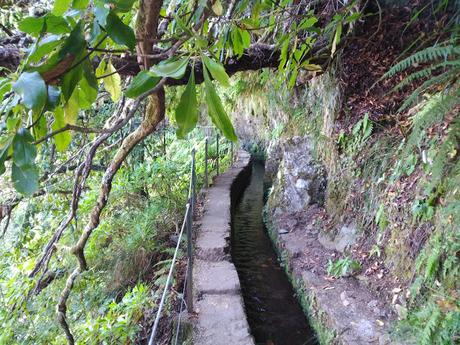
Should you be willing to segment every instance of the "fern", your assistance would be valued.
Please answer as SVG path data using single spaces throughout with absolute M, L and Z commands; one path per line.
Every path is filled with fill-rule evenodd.
M 389 71 L 384 74 L 382 78 L 389 78 L 413 66 L 414 64 L 427 63 L 435 61 L 439 59 L 447 59 L 452 56 L 456 56 L 457 58 L 460 54 L 460 46 L 447 45 L 449 46 L 435 46 L 429 47 L 417 52 L 393 66 Z
M 439 75 L 431 78 L 427 80 L 420 86 L 406 99 L 402 105 L 398 110 L 400 112 L 404 111 L 410 106 L 418 99 L 421 94 L 430 88 L 437 85 L 446 84 L 451 80 L 457 77 L 459 72 L 460 72 L 460 68 L 454 68 L 454 69 Z
M 460 69 L 460 59 L 455 60 L 442 62 L 413 73 L 404 79 L 394 87 L 392 91 L 396 91 L 411 83 L 416 81 L 422 79 L 430 77 L 433 72 L 439 69 L 448 67 L 452 67 Z

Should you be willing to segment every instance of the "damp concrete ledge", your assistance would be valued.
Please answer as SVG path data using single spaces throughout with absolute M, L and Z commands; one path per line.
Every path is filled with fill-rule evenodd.
M 247 320 L 238 275 L 230 257 L 231 215 L 232 200 L 235 196 L 234 189 L 240 179 L 244 178 L 250 164 L 250 156 L 247 152 L 240 150 L 237 154 L 237 159 L 233 166 L 215 179 L 213 186 L 207 189 L 204 204 L 204 212 L 197 230 L 193 281 L 194 291 L 194 311 L 196 315 L 193 325 L 193 345 L 254 345 Z

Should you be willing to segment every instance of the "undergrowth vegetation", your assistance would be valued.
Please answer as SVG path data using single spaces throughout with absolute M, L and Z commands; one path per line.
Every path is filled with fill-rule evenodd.
M 205 132 L 209 132 L 210 179 L 216 174 L 216 135 L 207 128 L 200 128 L 189 134 L 188 140 L 174 140 L 175 133 L 169 129 L 152 137 L 140 148 L 133 152 L 130 160 L 122 168 L 114 181 L 110 205 L 106 210 L 100 226 L 88 244 L 86 255 L 93 268 L 74 284 L 76 293 L 68 305 L 80 344 L 122 344 L 140 342 L 148 333 L 154 311 L 168 272 L 177 233 L 185 208 L 189 184 L 191 148 L 196 148 L 197 188 L 203 186 Z M 38 284 L 27 276 L 49 233 L 58 223 L 68 204 L 65 200 L 69 197 L 67 193 L 50 194 L 43 198 L 33 198 L 22 201 L 2 242 L 0 253 L 2 258 L 0 270 L 0 344 L 63 344 L 67 342 L 56 324 L 48 321 L 54 319 L 54 308 L 50 308 L 50 303 L 65 282 L 63 277 L 73 264 L 66 254 L 68 242 L 73 240 L 81 230 L 97 191 L 92 185 L 98 183 L 95 175 L 88 183 L 88 188 L 82 198 L 79 217 L 72 225 L 72 229 L 56 248 L 56 259 L 50 262 L 48 275 Z M 230 163 L 230 147 L 226 139 L 220 138 L 220 166 L 222 170 Z M 66 178 L 56 184 L 62 192 L 71 185 Z M 170 309 L 174 306 L 177 295 L 173 295 L 170 301 Z M 101 165 L 108 158 L 101 155 Z

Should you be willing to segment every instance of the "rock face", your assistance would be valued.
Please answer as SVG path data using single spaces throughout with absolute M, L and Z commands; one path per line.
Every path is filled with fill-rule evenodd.
M 326 186 L 326 176 L 324 168 L 315 161 L 312 156 L 311 140 L 307 137 L 294 137 L 282 142 L 276 146 L 270 147 L 267 155 L 266 170 L 266 175 L 268 179 L 273 181 L 273 187 L 270 194 L 269 205 L 276 215 L 282 212 L 296 213 L 305 210 L 309 205 L 314 204 L 322 205 L 324 203 Z

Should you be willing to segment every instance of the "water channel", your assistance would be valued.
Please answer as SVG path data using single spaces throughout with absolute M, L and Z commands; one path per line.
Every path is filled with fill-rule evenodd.
M 248 183 L 233 208 L 232 217 L 232 258 L 239 275 L 248 321 L 257 345 L 314 345 L 318 344 L 314 334 L 296 298 L 295 293 L 285 273 L 278 262 L 276 254 L 264 225 L 262 214 L 264 203 L 264 164 L 255 160 L 252 164 L 250 180 L 242 183 Z

